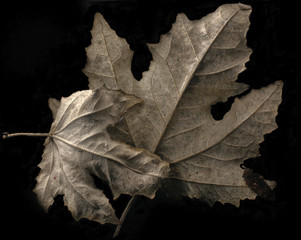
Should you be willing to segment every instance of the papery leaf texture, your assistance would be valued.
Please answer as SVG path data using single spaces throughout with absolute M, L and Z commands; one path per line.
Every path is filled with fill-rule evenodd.
M 152 198 L 159 187 L 161 179 L 167 176 L 169 169 L 169 164 L 161 160 L 158 156 L 143 149 L 138 149 L 126 144 L 112 140 L 106 130 L 108 126 L 113 125 L 120 119 L 126 110 L 141 102 L 140 98 L 115 90 L 110 90 L 103 86 L 95 90 L 79 91 L 59 101 L 50 98 L 49 103 L 54 119 L 49 135 L 45 142 L 45 148 L 40 165 L 41 170 L 37 178 L 37 184 L 34 191 L 37 195 L 39 201 L 46 211 L 53 202 L 56 195 L 63 195 L 64 202 L 76 220 L 85 218 L 102 223 L 109 223 L 118 224 L 119 220 L 115 215 L 114 210 L 103 192 L 95 186 L 92 175 L 104 180 L 109 184 L 115 199 L 122 193 L 133 195 L 144 195 Z
M 102 223 L 120 224 L 108 199 L 103 192 L 95 186 L 94 177 L 100 178 L 108 184 L 116 200 L 121 194 L 142 195 L 152 198 L 160 187 L 170 196 L 184 195 L 193 198 L 198 198 L 212 205 L 217 201 L 238 206 L 241 199 L 253 199 L 257 196 L 267 196 L 272 192 L 275 182 L 266 180 L 249 169 L 241 169 L 241 164 L 247 159 L 259 156 L 259 144 L 264 140 L 264 136 L 278 127 L 275 121 L 278 107 L 281 101 L 282 82 L 278 81 L 263 88 L 250 90 L 247 84 L 237 82 L 238 75 L 243 71 L 252 51 L 247 47 L 246 36 L 249 25 L 250 6 L 241 4 L 226 4 L 221 6 L 214 12 L 199 20 L 190 21 L 183 13 L 179 13 L 169 33 L 162 36 L 158 44 L 148 44 L 153 58 L 148 71 L 144 72 L 141 81 L 137 81 L 132 75 L 131 64 L 133 53 L 125 39 L 120 38 L 99 13 L 95 15 L 90 46 L 86 48 L 87 62 L 83 71 L 88 77 L 90 90 L 79 91 L 60 101 L 50 98 L 49 105 L 54 119 L 49 135 L 44 144 L 45 148 L 35 189 L 39 201 L 46 211 L 53 202 L 56 195 L 63 195 L 64 202 L 76 220 L 85 218 Z M 221 120 L 215 120 L 211 113 L 212 105 L 242 94 L 240 98 L 236 97 L 230 109 Z
M 211 204 L 217 201 L 239 205 L 239 201 L 246 198 L 254 199 L 260 191 L 256 188 L 249 186 L 251 182 L 244 179 L 244 170 L 240 166 L 246 159 L 259 156 L 259 144 L 264 140 L 263 136 L 277 128 L 275 117 L 281 100 L 282 82 L 278 81 L 261 89 L 253 90 L 241 98 L 236 98 L 229 112 L 226 113 L 222 120 L 215 120 L 211 114 L 211 107 L 218 102 L 224 102 L 229 98 L 243 93 L 250 87 L 246 84 L 236 82 L 239 74 L 243 71 L 252 51 L 247 47 L 246 36 L 249 25 L 250 6 L 242 4 L 224 4 L 212 13 L 199 20 L 190 21 L 183 13 L 179 13 L 170 31 L 162 36 L 158 44 L 148 44 L 153 58 L 148 71 L 144 72 L 141 81 L 136 81 L 131 72 L 131 62 L 133 53 L 125 39 L 121 39 L 98 12 L 95 16 L 91 44 L 87 49 L 87 62 L 83 72 L 88 76 L 90 89 L 96 89 L 103 85 L 111 89 L 120 89 L 129 94 L 133 94 L 142 99 L 143 103 L 135 105 L 126 111 L 125 118 L 120 119 L 109 132 L 112 139 L 119 139 L 138 148 L 142 148 L 159 156 L 170 164 L 169 176 L 165 179 L 164 190 L 171 195 L 184 195 L 194 198 L 199 198 Z M 275 182 L 265 181 L 269 188 L 275 187 Z

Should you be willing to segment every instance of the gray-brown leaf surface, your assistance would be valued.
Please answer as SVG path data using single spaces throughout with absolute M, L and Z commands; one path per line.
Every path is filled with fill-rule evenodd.
M 116 198 L 122 193 L 133 195 L 144 195 L 152 198 L 160 185 L 161 178 L 166 176 L 169 168 L 168 164 L 155 155 L 142 149 L 137 149 L 125 144 L 111 140 L 106 127 L 115 124 L 125 111 L 134 105 L 141 102 L 137 97 L 114 90 L 109 90 L 104 86 L 96 90 L 89 90 L 77 92 L 59 102 L 52 99 L 49 103 L 55 119 L 51 127 L 49 136 L 45 142 L 45 148 L 42 161 L 39 165 L 41 171 L 37 179 L 37 184 L 34 190 L 41 204 L 46 210 L 53 202 L 53 198 L 59 194 L 64 195 L 64 200 L 75 219 L 86 218 L 103 223 L 111 223 L 118 224 L 119 221 L 115 215 L 114 211 L 105 195 L 94 184 L 91 173 L 107 182 Z
M 236 99 L 231 109 L 220 122 L 212 118 L 210 111 L 211 106 L 218 102 L 225 101 L 230 97 L 241 93 L 248 89 L 248 85 L 235 82 L 238 76 L 245 68 L 245 64 L 249 58 L 251 51 L 246 45 L 246 35 L 249 25 L 250 6 L 240 4 L 224 4 L 214 12 L 199 20 L 191 21 L 183 14 L 179 14 L 169 33 L 162 36 L 159 43 L 149 45 L 153 58 L 149 70 L 144 73 L 141 81 L 136 81 L 129 70 L 133 54 L 125 40 L 118 37 L 100 14 L 96 14 L 93 28 L 91 45 L 87 49 L 87 63 L 83 71 L 89 78 L 91 90 L 104 84 L 111 89 L 121 89 L 127 93 L 140 97 L 144 102 L 131 108 L 126 114 L 126 118 L 120 121 L 111 135 L 115 140 L 119 137 L 124 141 L 153 152 L 169 162 L 171 169 L 165 188 L 167 192 L 180 194 L 205 199 L 209 204 L 216 201 L 227 202 L 238 205 L 240 199 L 253 198 L 257 195 L 248 187 L 243 178 L 244 170 L 239 167 L 246 158 L 259 156 L 259 143 L 263 141 L 263 135 L 272 132 L 276 127 L 275 118 L 281 99 L 282 83 L 278 82 L 262 89 L 252 91 L 240 99 Z

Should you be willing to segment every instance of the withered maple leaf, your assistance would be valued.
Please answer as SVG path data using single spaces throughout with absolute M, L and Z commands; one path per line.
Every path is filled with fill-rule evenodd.
M 46 142 L 35 191 L 42 206 L 47 210 L 56 195 L 63 195 L 65 202 L 75 219 L 86 218 L 103 223 L 119 224 L 120 222 L 104 193 L 94 185 L 92 174 L 107 182 L 115 198 L 122 193 L 133 195 L 143 195 L 153 198 L 161 185 L 167 193 L 199 198 L 211 204 L 217 201 L 238 205 L 240 200 L 247 198 L 254 199 L 257 194 L 262 195 L 276 183 L 263 179 L 240 167 L 244 160 L 259 156 L 259 144 L 264 140 L 263 136 L 277 128 L 275 118 L 281 99 L 282 85 L 280 81 L 258 90 L 253 90 L 240 98 L 236 98 L 229 112 L 220 120 L 215 120 L 211 114 L 211 107 L 215 104 L 242 93 L 249 88 L 246 84 L 236 82 L 239 73 L 243 71 L 251 53 L 246 44 L 246 34 L 249 24 L 250 7 L 242 4 L 226 4 L 200 20 L 191 21 L 183 14 L 179 14 L 169 33 L 162 35 L 159 44 L 148 44 L 153 57 L 149 70 L 144 73 L 141 81 L 136 81 L 131 72 L 131 63 L 133 52 L 125 40 L 119 37 L 98 12 L 95 16 L 91 44 L 87 49 L 87 62 L 83 72 L 88 76 L 90 90 L 80 91 L 60 100 L 50 99 L 49 103 L 54 119 Z M 252 185 L 252 178 L 260 178 L 259 186 Z
M 226 4 L 221 6 L 214 12 L 199 20 L 191 21 L 183 14 L 179 14 L 169 33 L 162 35 L 159 44 L 148 44 L 153 57 L 148 71 L 143 73 L 141 81 L 135 80 L 130 69 L 133 53 L 125 39 L 121 39 L 98 12 L 95 16 L 91 44 L 87 49 L 87 62 L 83 72 L 88 76 L 90 89 L 96 89 L 104 84 L 110 89 L 120 89 L 129 94 L 133 94 L 143 99 L 143 103 L 135 105 L 127 111 L 122 119 L 109 131 L 111 138 L 117 139 L 152 152 L 170 163 L 170 174 L 166 179 L 164 189 L 170 194 L 181 194 L 202 199 L 211 204 L 217 201 L 238 205 L 240 200 L 247 198 L 253 199 L 257 196 L 256 188 L 248 186 L 250 181 L 244 179 L 248 174 L 239 166 L 248 158 L 259 156 L 259 145 L 263 140 L 263 136 L 277 128 L 275 121 L 278 106 L 281 102 L 282 82 L 277 82 L 258 90 L 253 90 L 243 97 L 236 99 L 228 113 L 220 121 L 214 120 L 209 110 L 212 105 L 242 93 L 248 89 L 248 85 L 236 82 L 239 73 L 243 71 L 251 53 L 246 44 L 246 35 L 249 25 L 250 6 L 241 4 Z M 264 184 L 274 186 L 274 182 L 265 181 Z
M 121 91 L 109 90 L 104 86 L 95 90 L 79 91 L 66 98 L 62 98 L 61 102 L 50 98 L 49 104 L 54 118 L 49 135 L 44 144 L 45 148 L 40 165 L 41 170 L 37 178 L 37 184 L 34 191 L 37 195 L 39 201 L 46 211 L 52 203 L 57 195 L 63 195 L 64 202 L 75 219 L 85 218 L 103 223 L 119 224 L 119 220 L 115 215 L 114 210 L 103 192 L 95 186 L 92 174 L 106 181 L 110 187 L 115 199 L 122 193 L 133 195 L 144 195 L 152 198 L 159 187 L 160 180 L 167 175 L 169 168 L 168 163 L 163 161 L 157 156 L 143 149 L 138 149 L 111 139 L 106 129 L 109 125 L 114 125 L 127 109 L 142 101 L 135 96 L 126 94 Z

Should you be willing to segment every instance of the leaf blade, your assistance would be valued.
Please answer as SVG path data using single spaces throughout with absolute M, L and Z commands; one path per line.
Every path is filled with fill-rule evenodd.
M 76 220 L 83 217 L 102 223 L 119 223 L 108 200 L 101 190 L 97 189 L 93 181 L 92 174 L 108 182 L 116 199 L 122 192 L 133 195 L 139 194 L 153 197 L 160 184 L 161 179 L 166 175 L 169 168 L 167 162 L 163 162 L 159 157 L 142 149 L 138 149 L 111 139 L 106 129 L 110 125 L 114 125 L 126 110 L 141 101 L 133 95 L 129 95 L 120 91 L 110 90 L 104 87 L 96 90 L 89 90 L 77 92 L 68 97 L 61 100 L 60 106 L 57 110 L 56 117 L 51 127 L 49 137 L 45 142 L 45 149 L 42 161 L 39 165 L 41 171 L 37 178 L 37 184 L 34 191 L 45 210 L 53 203 L 53 198 L 59 194 L 64 196 L 64 201 Z
M 180 187 L 176 191 L 187 196 L 201 198 L 212 204 L 216 201 L 231 203 L 238 206 L 240 199 L 248 198 L 253 199 L 258 195 L 250 189 L 245 180 L 244 176 L 245 170 L 239 167 L 245 159 L 259 156 L 259 144 L 264 140 L 263 136 L 277 128 L 275 121 L 278 106 L 281 101 L 282 82 L 277 82 L 265 88 L 253 91 L 241 99 L 237 99 L 233 105 L 231 111 L 227 113 L 223 120 L 219 121 L 220 125 L 210 126 L 207 125 L 206 129 L 215 129 L 208 136 L 202 135 L 205 139 L 201 140 L 208 145 L 200 152 L 193 155 L 171 163 L 171 178 L 181 181 Z M 228 124 L 235 125 L 235 116 L 247 119 L 237 124 L 237 128 L 224 134 L 218 142 L 214 137 L 220 135 L 224 128 L 223 124 Z M 263 102 L 257 106 L 251 117 L 246 117 L 248 110 L 252 109 L 251 105 L 246 106 L 245 102 L 251 104 L 261 97 Z M 259 124 L 256 122 L 262 112 L 266 112 L 270 113 L 266 115 L 264 121 Z M 210 138 L 213 138 L 214 145 L 210 146 Z M 177 154 L 183 150 L 179 145 Z M 242 110 L 245 105 L 247 110 Z M 230 194 L 225 194 L 226 190 Z
M 144 148 L 154 153 L 160 142 L 187 87 L 196 71 L 201 72 L 199 68 L 211 47 L 215 42 L 218 36 L 224 29 L 227 24 L 232 20 L 234 15 L 239 12 L 244 12 L 245 15 L 250 13 L 250 9 L 244 5 L 234 4 L 227 4 L 222 6 L 215 12 L 198 21 L 189 21 L 184 14 L 179 14 L 170 32 L 162 37 L 159 43 L 150 45 L 150 49 L 154 60 L 151 64 L 148 72 L 144 73 L 143 78 L 140 82 L 134 82 L 133 86 L 132 93 L 143 99 L 144 103 L 128 111 L 126 115 L 127 122 L 132 136 L 136 146 Z M 248 21 L 243 23 L 245 27 L 240 38 L 243 36 L 247 29 Z M 245 54 L 244 60 L 247 61 L 250 51 L 248 50 Z M 144 128 L 142 129 L 135 127 L 143 123 Z M 147 124 L 149 117 L 154 124 Z M 165 48 L 169 48 L 164 53 L 160 53 Z M 138 118 L 133 118 L 138 115 Z
M 137 82 L 128 70 L 132 53 L 125 41 L 119 38 L 122 54 L 112 65 L 116 74 L 117 87 L 122 89 L 126 92 L 136 95 L 144 100 L 143 104 L 137 105 L 127 111 L 125 121 L 121 122 L 120 127 L 114 134 L 118 139 L 118 134 L 123 134 L 122 138 L 129 142 L 134 142 L 135 146 L 146 149 L 160 156 L 171 163 L 171 174 L 167 184 L 175 181 L 179 184 L 178 193 L 193 197 L 206 198 L 203 194 L 208 194 L 207 198 L 209 202 L 214 201 L 230 202 L 237 205 L 240 199 L 247 197 L 253 198 L 257 195 L 247 186 L 242 176 L 244 171 L 238 166 L 247 158 L 258 156 L 259 143 L 263 140 L 263 135 L 275 129 L 274 119 L 281 99 L 281 84 L 277 83 L 261 90 L 253 91 L 242 100 L 236 100 L 231 109 L 224 117 L 223 121 L 216 121 L 211 117 L 210 109 L 213 104 L 225 101 L 230 97 L 240 94 L 249 88 L 246 84 L 235 82 L 240 74 L 245 68 L 245 64 L 249 59 L 251 52 L 246 43 L 246 35 L 249 25 L 249 16 L 251 12 L 251 7 L 243 4 L 224 4 L 213 13 L 197 21 L 189 21 L 184 14 L 179 14 L 170 32 L 161 36 L 159 44 L 149 44 L 149 48 L 153 56 L 149 71 L 144 73 L 141 81 Z M 252 111 L 257 121 L 257 133 L 250 132 L 246 129 L 242 140 L 240 127 L 252 117 Z M 266 112 L 257 113 L 256 106 L 261 109 L 264 104 L 264 98 L 269 99 L 273 94 L 268 92 L 273 88 L 277 90 L 277 98 L 272 105 L 272 111 L 267 107 Z M 197 172 L 204 171 L 193 179 L 188 175 Z M 201 157 L 202 166 L 195 163 L 196 157 Z M 266 128 L 260 126 L 266 123 L 271 124 Z M 232 129 L 228 127 L 233 123 Z M 114 37 L 119 37 L 113 32 Z
M 197 154 L 205 151 L 221 141 L 233 131 L 246 121 L 253 114 L 255 114 L 258 109 L 275 94 L 277 96 L 277 100 L 275 104 L 271 106 L 273 114 L 268 116 L 271 123 L 277 113 L 277 108 L 281 100 L 281 96 L 282 82 L 276 82 L 276 83 L 260 90 L 254 90 L 243 98 L 235 101 L 230 112 L 225 115 L 224 119 L 220 121 L 216 121 L 211 117 L 206 118 L 202 123 L 202 125 L 196 127 L 188 130 L 177 135 L 169 136 L 166 140 L 162 142 L 157 152 L 164 155 L 164 158 L 173 163 L 178 162 Z M 178 147 L 180 142 L 187 142 L 186 150 Z M 194 142 L 190 141 L 185 141 L 192 133 L 194 136 Z M 265 133 L 270 132 L 278 126 L 274 123 L 272 128 L 266 131 Z M 209 110 L 207 109 L 208 117 L 209 115 Z M 228 127 L 230 122 L 232 124 Z M 196 144 L 197 142 L 197 146 L 193 146 Z

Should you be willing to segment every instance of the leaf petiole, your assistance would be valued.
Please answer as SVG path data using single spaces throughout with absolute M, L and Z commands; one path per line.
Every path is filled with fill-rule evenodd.
M 118 225 L 117 226 L 114 233 L 113 238 L 116 238 L 118 236 L 121 229 L 124 221 L 135 200 L 137 199 L 137 196 L 133 196 L 128 203 L 125 209 L 122 214 L 121 218 L 120 219 L 120 224 Z
M 2 134 L 2 139 L 5 139 L 13 137 L 22 136 L 37 137 L 48 137 L 49 135 L 49 133 L 10 133 L 12 134 L 5 132 L 3 133 Z

